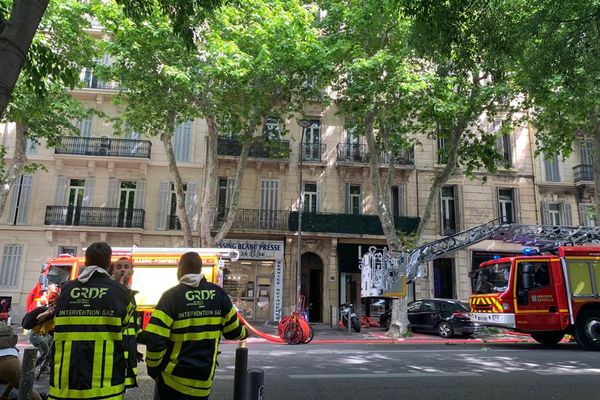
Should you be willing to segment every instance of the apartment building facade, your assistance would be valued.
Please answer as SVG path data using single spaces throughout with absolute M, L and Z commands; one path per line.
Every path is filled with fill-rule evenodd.
M 242 313 L 253 320 L 276 320 L 295 303 L 298 276 L 311 321 L 330 322 L 340 302 L 361 303 L 359 258 L 372 246 L 386 246 L 371 194 L 367 148 L 363 141 L 347 132 L 335 106 L 307 105 L 303 114 L 286 121 L 288 134 L 276 152 L 260 143 L 252 148 L 242 184 L 238 217 L 222 246 L 240 248 L 241 260 L 225 265 L 224 286 Z M 38 278 L 41 265 L 49 258 L 62 253 L 81 254 L 84 247 L 99 239 L 115 246 L 182 247 L 182 238 L 176 215 L 174 194 L 166 154 L 160 140 L 130 134 L 127 138 L 114 136 L 111 126 L 99 118 L 78 121 L 80 137 L 64 137 L 57 148 L 29 145 L 28 159 L 45 167 L 32 174 L 23 174 L 11 191 L 0 225 L 0 293 L 12 298 L 14 318 L 22 316 L 26 296 Z M 441 191 L 432 218 L 421 241 L 430 241 L 497 218 L 516 223 L 589 224 L 586 211 L 590 201 L 591 169 L 583 146 L 566 162 L 534 158 L 533 131 L 522 126 L 499 140 L 498 146 L 510 168 L 503 168 L 484 183 L 456 174 Z M 205 177 L 206 125 L 202 120 L 184 122 L 176 128 L 172 141 L 185 189 L 186 210 L 196 234 L 201 191 L 206 179 L 218 179 L 219 190 L 215 228 L 220 224 L 228 207 L 240 149 L 236 140 L 224 137 L 219 140 L 219 176 Z M 422 144 L 397 156 L 392 198 L 397 228 L 407 233 L 415 231 L 429 195 L 433 173 L 444 165 L 440 155 L 443 142 L 421 139 Z M 520 246 L 486 241 L 429 263 L 424 270 L 424 277 L 409 286 L 408 298 L 434 297 L 467 298 L 471 291 L 469 272 L 479 263 L 496 255 L 518 253 Z M 97 80 L 89 70 L 81 76 L 87 86 L 72 93 L 88 107 L 115 116 L 121 111 L 111 102 L 118 85 Z M 0 131 L 10 159 L 14 147 L 15 124 L 0 125 Z M 300 192 L 304 194 L 300 245 L 298 241 Z M 380 172 L 387 173 L 387 158 L 380 156 Z M 306 128 L 299 127 L 299 119 L 311 121 Z M 297 272 L 299 249 L 301 270 Z

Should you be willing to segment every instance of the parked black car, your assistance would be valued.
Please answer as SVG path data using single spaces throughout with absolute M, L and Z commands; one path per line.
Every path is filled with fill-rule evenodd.
M 408 304 L 408 317 L 412 331 L 434 332 L 445 338 L 448 338 L 460 333 L 464 336 L 470 336 L 477 330 L 478 324 L 474 323 L 470 317 L 468 304 L 458 300 L 446 299 L 425 299 L 412 302 Z M 386 311 L 380 317 L 379 321 L 381 326 L 388 330 L 391 320 L 391 311 Z

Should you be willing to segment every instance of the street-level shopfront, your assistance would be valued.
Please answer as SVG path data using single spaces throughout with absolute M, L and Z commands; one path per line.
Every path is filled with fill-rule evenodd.
M 223 273 L 223 286 L 234 304 L 243 317 L 249 320 L 258 320 L 262 321 L 279 320 L 283 301 L 283 265 L 284 241 L 231 239 L 225 239 L 220 243 L 219 247 L 239 249 L 240 257 L 238 261 L 228 263 Z

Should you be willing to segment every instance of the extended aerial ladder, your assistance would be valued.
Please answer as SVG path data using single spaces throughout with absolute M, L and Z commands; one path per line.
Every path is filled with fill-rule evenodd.
M 451 252 L 459 250 L 485 240 L 497 240 L 509 243 L 516 243 L 524 246 L 537 248 L 541 252 L 552 252 L 559 246 L 577 245 L 587 243 L 600 243 L 600 227 L 578 227 L 510 224 L 502 223 L 500 218 L 443 238 L 427 243 L 407 252 L 392 252 L 371 247 L 368 253 L 363 256 L 361 268 L 361 297 L 385 296 L 398 291 L 398 284 L 405 279 L 409 282 L 421 276 L 419 266 Z

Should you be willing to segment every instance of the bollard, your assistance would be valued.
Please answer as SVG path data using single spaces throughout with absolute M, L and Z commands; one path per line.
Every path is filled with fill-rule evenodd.
M 233 400 L 246 400 L 247 376 L 248 355 L 248 351 L 245 340 L 239 341 L 239 346 L 236 350 L 235 360 L 234 383 L 234 389 Z
M 248 396 L 247 400 L 263 400 L 264 392 L 264 371 L 260 369 L 251 369 L 247 371 L 248 391 Z
M 34 380 L 34 375 L 35 365 L 37 357 L 37 349 L 34 347 L 28 347 L 24 349 L 24 353 L 22 365 L 18 393 L 18 400 L 30 400 L 32 392 Z

